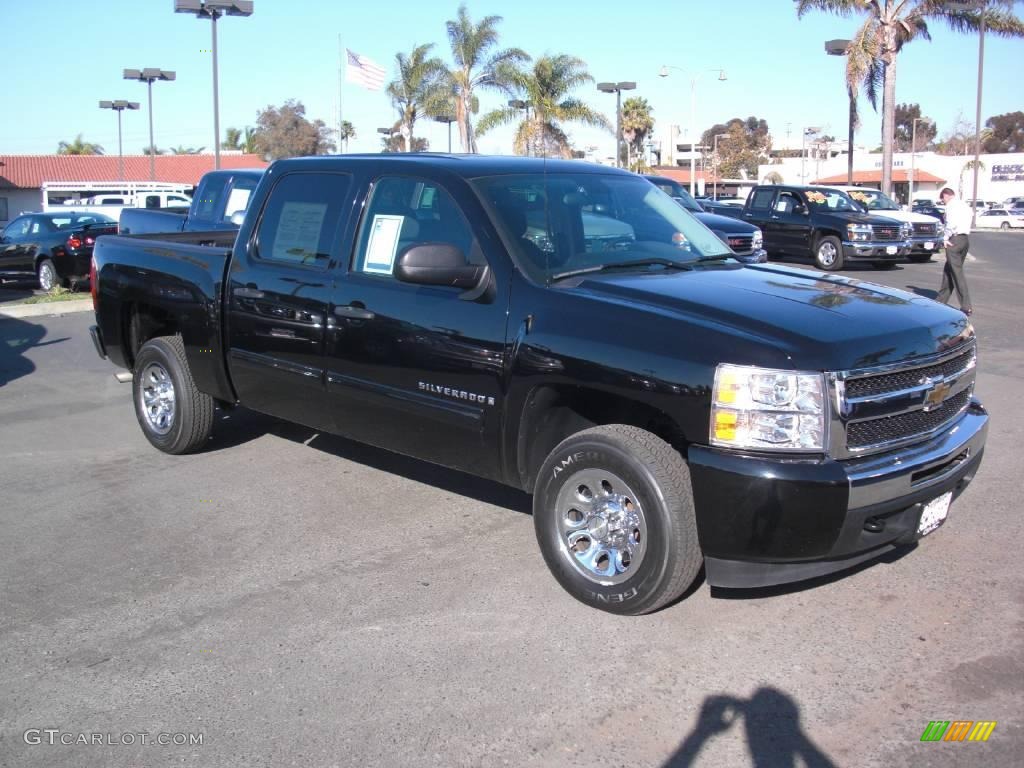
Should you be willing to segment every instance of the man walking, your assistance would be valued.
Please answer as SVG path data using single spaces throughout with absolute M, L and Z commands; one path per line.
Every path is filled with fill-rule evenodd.
M 941 287 L 936 298 L 939 302 L 948 303 L 953 290 L 955 290 L 962 311 L 967 315 L 972 315 L 972 306 L 964 272 L 964 264 L 969 246 L 969 236 L 972 220 L 972 212 L 965 202 L 959 199 L 951 188 L 946 187 L 941 190 L 940 198 L 945 207 L 945 252 L 946 260 Z

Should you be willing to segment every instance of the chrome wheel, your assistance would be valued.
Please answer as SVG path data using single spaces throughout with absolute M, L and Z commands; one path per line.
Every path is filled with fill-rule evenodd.
M 563 554 L 576 570 L 589 580 L 604 585 L 617 584 L 631 577 L 641 565 L 646 550 L 647 528 L 642 508 L 634 491 L 618 475 L 596 468 L 579 471 L 566 480 L 558 494 L 556 504 L 559 544 Z
M 161 364 L 153 362 L 148 364 L 142 372 L 138 389 L 141 409 L 145 416 L 149 426 L 156 434 L 166 435 L 173 427 L 175 414 L 175 392 L 173 382 L 167 370 Z
M 49 292 L 54 288 L 58 280 L 53 264 L 48 261 L 44 261 L 39 268 L 39 283 L 42 290 Z
M 818 260 L 820 265 L 826 268 L 830 267 L 835 264 L 838 254 L 836 246 L 830 241 L 825 241 L 818 247 Z

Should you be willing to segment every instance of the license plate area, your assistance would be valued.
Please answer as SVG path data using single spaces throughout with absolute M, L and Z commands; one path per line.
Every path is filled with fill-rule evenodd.
M 942 525 L 947 518 L 952 499 L 952 490 L 926 503 L 923 508 L 919 521 L 917 533 L 922 537 L 932 532 Z
M 887 246 L 886 249 L 886 253 L 890 255 L 894 255 L 898 252 L 896 251 L 898 250 L 896 246 Z
M 926 250 L 933 250 L 935 246 L 935 242 L 926 242 L 925 241 L 924 246 Z

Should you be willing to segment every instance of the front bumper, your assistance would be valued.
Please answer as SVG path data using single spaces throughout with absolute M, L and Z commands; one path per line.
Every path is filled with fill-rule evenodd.
M 910 252 L 915 254 L 932 253 L 936 253 L 943 247 L 943 237 L 940 233 L 932 236 L 915 236 L 911 238 L 911 242 Z
M 767 263 L 768 260 L 766 251 L 762 248 L 742 253 L 736 253 L 735 257 L 743 263 L 750 264 L 760 264 Z
M 898 260 L 911 252 L 911 240 L 885 241 L 881 242 L 865 241 L 843 241 L 843 253 L 846 260 L 866 259 L 875 260 Z
M 877 455 L 842 461 L 827 459 L 813 460 L 740 454 L 713 448 L 691 447 L 688 457 L 693 485 L 700 543 L 704 553 L 708 583 L 722 587 L 759 587 L 804 580 L 845 569 L 917 540 L 918 524 L 924 504 L 952 490 L 954 500 L 972 480 L 982 459 L 989 418 L 980 403 L 974 400 L 961 418 L 924 442 Z

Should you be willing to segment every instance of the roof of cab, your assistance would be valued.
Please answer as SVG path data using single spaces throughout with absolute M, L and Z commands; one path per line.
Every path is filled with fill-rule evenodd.
M 451 173 L 469 178 L 508 174 L 549 173 L 608 174 L 636 176 L 630 172 L 581 160 L 511 156 L 417 152 L 409 153 L 350 154 L 286 159 L 273 164 L 285 168 L 301 167 L 305 165 L 366 164 L 400 167 L 407 166 L 428 166 L 443 169 Z

